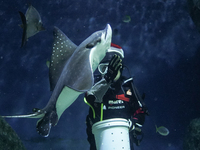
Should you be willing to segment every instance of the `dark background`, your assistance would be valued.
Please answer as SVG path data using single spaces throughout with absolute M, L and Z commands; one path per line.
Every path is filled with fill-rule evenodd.
M 25 47 L 20 48 L 22 34 L 22 30 L 18 25 L 22 23 L 18 11 L 25 13 L 28 7 L 28 1 L 24 0 L 12 1 L 14 0 L 0 0 L 0 114 L 5 115 L 26 114 L 32 112 L 32 108 L 43 108 L 47 103 L 51 95 L 49 88 L 48 69 L 45 62 L 50 59 L 52 49 L 53 33 L 53 26 L 60 28 L 74 43 L 78 45 L 86 38 L 95 31 L 103 29 L 108 22 L 113 30 L 113 35 L 112 42 L 122 46 L 125 52 L 125 63 L 130 69 L 135 79 L 135 83 L 141 93 L 146 92 L 146 97 L 145 101 L 149 109 L 150 115 L 146 120 L 143 130 L 145 136 L 140 147 L 135 147 L 136 150 L 182 150 L 182 146 L 186 128 L 192 119 L 199 117 L 200 97 L 200 35 L 189 15 L 188 8 L 186 0 L 89 0 L 85 1 L 81 0 L 48 0 L 32 1 L 32 5 L 37 9 L 41 16 L 46 31 L 41 32 L 30 38 Z M 38 119 L 6 119 L 22 140 L 27 150 L 33 150 L 37 149 L 45 150 L 88 149 L 89 145 L 86 140 L 85 123 L 85 118 L 88 111 L 88 107 L 83 101 L 82 94 L 64 113 L 60 119 L 57 126 L 52 128 L 49 138 L 44 138 L 37 134 L 35 126 Z M 155 129 L 155 124 L 158 126 L 166 126 L 171 133 L 165 137 L 158 134 Z M 131 22 L 125 24 L 122 19 L 127 15 L 131 17 Z

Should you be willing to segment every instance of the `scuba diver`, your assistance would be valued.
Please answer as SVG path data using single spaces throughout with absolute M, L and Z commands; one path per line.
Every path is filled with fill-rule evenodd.
M 148 115 L 148 110 L 143 101 L 144 95 L 141 97 L 135 86 L 133 82 L 133 78 L 128 78 L 123 75 L 123 71 L 126 67 L 122 64 L 122 60 L 124 57 L 124 53 L 121 47 L 112 43 L 105 57 L 101 62 L 98 67 L 98 72 L 101 74 L 95 75 L 95 83 L 91 90 L 86 93 L 84 99 L 85 103 L 90 106 L 89 113 L 86 118 L 86 122 L 87 128 L 86 130 L 88 138 L 87 139 L 90 144 L 90 150 L 96 150 L 95 138 L 92 132 L 92 127 L 94 123 L 107 119 L 118 118 L 123 118 L 129 120 L 131 123 L 129 130 L 129 134 L 130 148 L 132 150 L 134 149 L 133 144 L 134 142 L 138 147 L 143 137 L 143 133 L 141 129 L 144 123 L 145 119 L 145 115 Z

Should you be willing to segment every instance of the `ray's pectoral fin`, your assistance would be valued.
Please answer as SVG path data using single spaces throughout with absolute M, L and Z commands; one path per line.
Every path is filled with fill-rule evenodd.
M 22 41 L 21 46 L 22 48 L 25 44 L 27 39 L 26 34 L 27 26 L 26 19 L 25 15 L 21 12 L 19 11 L 20 16 L 22 21 L 22 25 L 21 26 L 23 29 Z
M 43 25 L 42 22 L 39 22 L 37 28 L 38 31 L 45 31 L 46 30 Z
M 60 29 L 56 27 L 54 27 L 54 31 L 53 33 L 54 37 L 53 46 L 52 54 L 50 64 L 49 70 L 49 74 L 50 88 L 52 92 L 54 89 L 59 78 L 66 63 L 72 55 L 76 49 L 77 47 Z
M 42 119 L 38 120 L 36 128 L 38 133 L 41 135 L 45 137 L 49 137 L 48 136 L 50 132 L 51 127 L 56 125 L 58 121 L 58 116 L 56 112 L 57 111 L 52 111 L 45 113 L 45 115 Z

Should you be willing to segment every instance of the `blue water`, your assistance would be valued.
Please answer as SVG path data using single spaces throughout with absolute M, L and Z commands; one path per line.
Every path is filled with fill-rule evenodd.
M 113 35 L 112 42 L 121 46 L 125 52 L 125 57 L 124 62 L 130 69 L 135 78 L 135 82 L 140 92 L 146 92 L 146 97 L 145 101 L 149 109 L 150 115 L 146 120 L 143 129 L 145 135 L 140 147 L 135 147 L 136 150 L 182 150 L 182 146 L 185 130 L 191 120 L 198 117 L 199 100 L 200 96 L 200 73 L 199 69 L 200 65 L 200 35 L 189 15 L 186 0 L 132 0 L 89 0 L 85 1 L 79 0 L 48 0 L 32 1 L 32 5 L 37 9 L 41 16 L 46 31 L 41 32 L 30 38 L 25 47 L 20 48 L 22 34 L 22 30 L 18 25 L 22 23 L 18 11 L 25 13 L 28 7 L 27 1 L 0 0 L 0 86 L 0 115 L 26 114 L 31 112 L 33 108 L 43 108 L 47 103 L 51 95 L 49 88 L 48 69 L 45 62 L 50 59 L 52 49 L 53 35 L 53 27 L 56 26 L 62 30 L 74 43 L 78 45 L 86 38 L 95 31 L 103 29 L 108 22 L 113 30 Z M 88 107 L 83 101 L 82 94 L 63 114 L 57 126 L 52 128 L 49 138 L 44 138 L 37 134 L 35 126 L 38 119 L 5 119 L 17 133 L 23 142 L 27 150 L 60 150 L 89 149 L 89 145 L 87 141 L 85 119 L 88 111 Z M 155 124 L 158 126 L 164 126 L 168 128 L 170 132 L 169 136 L 164 137 L 156 133 Z M 127 15 L 131 17 L 131 21 L 128 23 L 123 22 L 123 18 Z

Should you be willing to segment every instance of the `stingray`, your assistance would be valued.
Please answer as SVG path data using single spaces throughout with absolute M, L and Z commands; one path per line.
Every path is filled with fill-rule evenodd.
M 21 27 L 23 28 L 23 32 L 22 39 L 21 47 L 23 47 L 28 39 L 30 37 L 41 31 L 45 30 L 45 28 L 43 26 L 42 21 L 40 15 L 36 9 L 35 9 L 31 4 L 27 10 L 25 15 L 21 12 L 19 11 L 20 16 L 22 21 L 22 23 Z
M 36 127 L 39 134 L 45 137 L 49 135 L 51 127 L 56 125 L 63 112 L 76 100 L 79 95 L 91 89 L 94 83 L 93 73 L 96 69 L 100 62 L 105 56 L 111 44 L 112 30 L 109 23 L 104 30 L 97 31 L 90 36 L 86 39 L 78 46 L 73 43 L 61 30 L 56 27 L 54 29 L 54 36 L 53 49 L 49 69 L 50 89 L 53 91 L 49 101 L 46 106 L 42 109 L 34 108 L 33 111 L 34 113 L 28 115 L 8 116 L 3 117 L 10 118 L 41 118 L 37 123 Z

